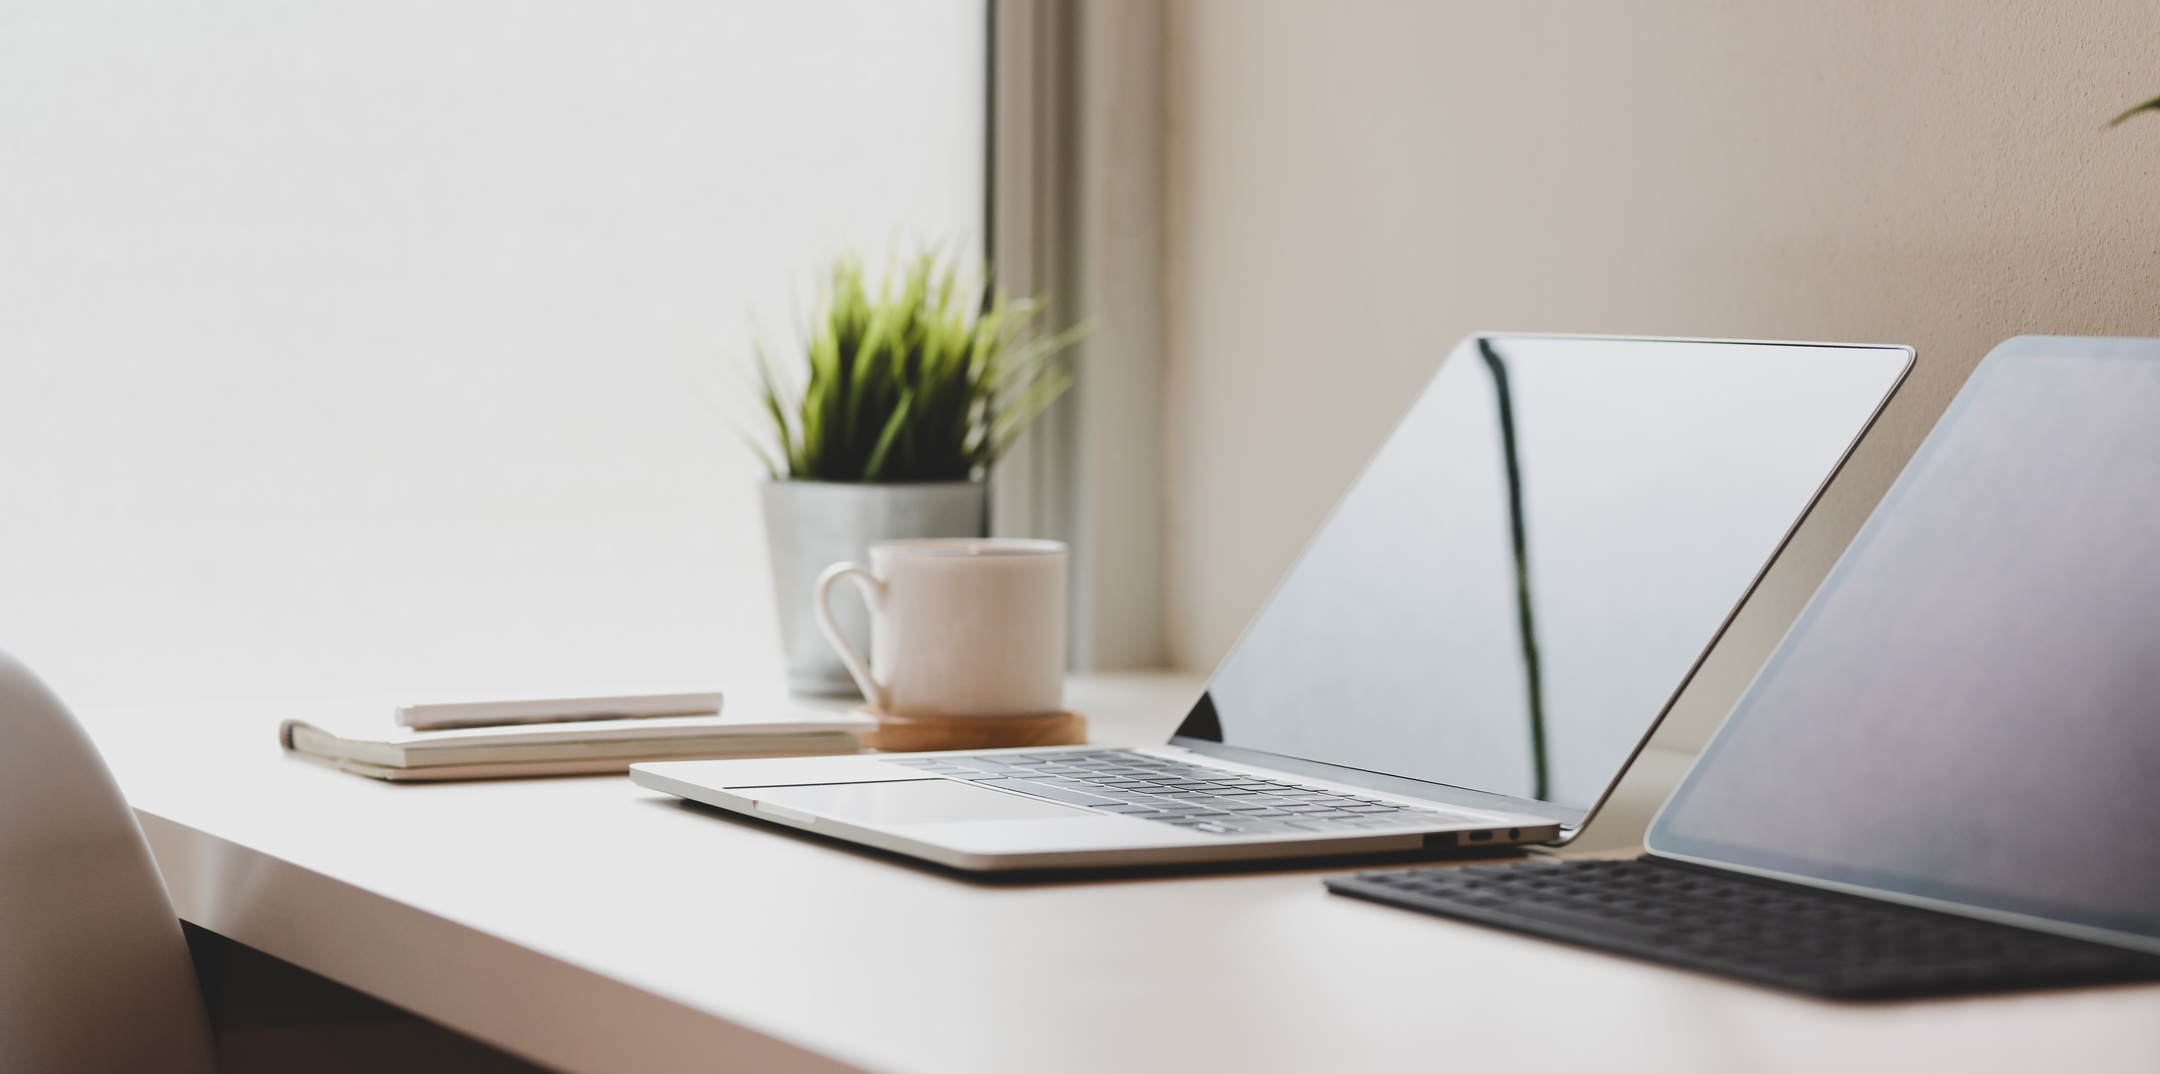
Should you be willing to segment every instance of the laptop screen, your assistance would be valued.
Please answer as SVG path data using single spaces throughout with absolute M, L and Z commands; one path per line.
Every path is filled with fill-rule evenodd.
M 2160 841 L 2151 836 L 2160 802 L 2160 342 L 2026 338 L 2006 342 L 1983 362 L 1887 495 L 1652 828 L 1655 852 L 2009 913 L 2160 940 Z
M 1175 741 L 1204 750 L 1209 743 L 1567 807 L 1553 812 L 1576 816 L 1601 796 L 1909 365 L 1906 348 L 1502 336 L 1474 337 L 1457 347 L 1225 659 Z

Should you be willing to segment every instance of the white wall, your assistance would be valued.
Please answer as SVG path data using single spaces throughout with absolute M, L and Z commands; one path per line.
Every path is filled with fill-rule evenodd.
M 2000 339 L 2023 332 L 2160 335 L 2160 115 L 2103 130 L 2119 109 L 2160 93 L 2160 21 L 2150 4 L 2115 2 L 1732 3 L 1667 0 L 1615 4 L 1226 0 L 1176 0 L 1171 11 L 1168 77 L 1170 640 L 1179 665 L 1211 667 L 1452 345 L 1473 330 L 1510 330 L 1911 343 L 1921 352 L 1919 370 L 1879 436 L 1825 505 L 1834 519 L 1770 586 L 1764 614 L 1740 625 L 1756 652 L 1766 647 L 1973 363 Z
M 153 4 L 31 0 L 0 10 L 0 541 L 0 640 L 79 701 L 122 701 L 695 679 L 779 671 L 750 455 L 692 389 L 702 369 L 746 349 L 749 309 L 778 331 L 809 303 L 811 264 L 843 246 L 919 237 L 977 248 L 982 214 L 984 19 L 982 0 L 567 3 L 464 0 Z

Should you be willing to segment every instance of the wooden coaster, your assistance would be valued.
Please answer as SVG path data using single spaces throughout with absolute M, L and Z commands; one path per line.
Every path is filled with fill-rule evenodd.
M 1087 727 L 1084 715 L 1069 711 L 1033 716 L 1003 717 L 913 717 L 885 715 L 863 706 L 856 711 L 878 716 L 880 728 L 863 736 L 863 745 L 885 752 L 906 752 L 1023 747 L 1086 744 Z

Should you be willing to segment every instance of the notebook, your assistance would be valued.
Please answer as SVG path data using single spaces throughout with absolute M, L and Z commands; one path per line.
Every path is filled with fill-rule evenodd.
M 522 699 L 517 703 L 479 699 L 414 704 L 369 700 L 319 705 L 280 723 L 279 744 L 295 756 L 368 777 L 403 782 L 618 773 L 637 761 L 695 758 L 792 757 L 856 753 L 862 734 L 876 726 L 868 717 L 793 701 L 777 682 L 731 689 L 725 710 L 696 715 L 646 716 L 643 711 L 680 711 L 687 696 L 704 698 L 717 708 L 720 694 L 655 695 L 661 702 L 640 704 L 629 698 L 610 699 L 607 718 L 578 720 L 565 717 L 581 707 L 571 699 Z M 481 719 L 505 720 L 500 724 L 421 729 L 403 725 L 417 711 L 464 724 Z

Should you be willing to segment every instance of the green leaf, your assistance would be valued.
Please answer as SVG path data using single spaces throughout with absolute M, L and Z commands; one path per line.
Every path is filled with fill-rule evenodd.
M 887 455 L 896 438 L 905 427 L 911 398 L 904 395 L 900 402 L 894 409 L 879 437 L 863 469 L 863 481 L 876 481 L 880 479 Z
M 2132 107 L 2113 118 L 2107 126 L 2111 127 L 2118 126 L 2133 116 L 2145 111 L 2160 111 L 2160 96 Z

